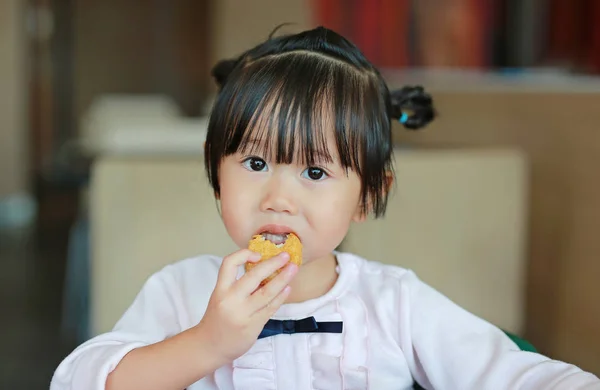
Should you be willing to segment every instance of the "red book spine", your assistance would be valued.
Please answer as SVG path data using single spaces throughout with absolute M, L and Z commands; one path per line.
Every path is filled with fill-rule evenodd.
M 344 28 L 345 25 L 343 8 L 344 6 L 343 0 L 312 0 L 312 7 L 314 15 L 314 19 L 317 25 L 321 25 L 343 35 L 345 33 Z
M 407 67 L 409 64 L 409 41 L 410 5 L 410 0 L 381 0 L 381 27 L 380 29 L 381 37 L 380 41 L 381 53 L 379 66 L 391 68 Z
M 376 64 L 379 62 L 380 44 L 380 0 L 354 0 L 354 22 L 356 26 L 356 34 L 354 38 L 354 42 L 368 59 L 370 61 Z
M 600 1 L 593 1 L 591 7 L 592 7 L 588 21 L 591 25 L 591 39 L 590 52 L 589 54 L 591 71 L 594 73 L 600 73 L 600 23 L 596 22 L 600 20 Z

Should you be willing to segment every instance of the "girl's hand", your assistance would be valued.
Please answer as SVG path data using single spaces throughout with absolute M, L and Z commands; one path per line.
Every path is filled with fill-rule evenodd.
M 230 362 L 247 352 L 254 344 L 268 319 L 272 316 L 285 301 L 291 289 L 288 285 L 297 271 L 297 265 L 289 263 L 289 254 L 282 253 L 257 265 L 237 281 L 236 278 L 239 266 L 244 265 L 247 261 L 256 262 L 260 259 L 262 255 L 243 249 L 224 258 L 218 277 L 216 286 L 212 294 L 205 313 L 197 328 L 204 336 L 206 342 L 211 346 L 211 350 L 226 362 Z M 258 288 L 261 282 L 281 267 L 285 267 L 280 274 L 263 286 Z

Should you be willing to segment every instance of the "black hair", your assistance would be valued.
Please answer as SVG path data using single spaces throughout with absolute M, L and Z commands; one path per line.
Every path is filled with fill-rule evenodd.
M 319 158 L 332 159 L 326 145 L 325 131 L 318 131 L 330 121 L 333 126 L 340 165 L 359 174 L 362 184 L 361 199 L 364 213 L 372 213 L 377 217 L 384 215 L 389 191 L 387 176 L 392 170 L 392 147 L 391 120 L 403 118 L 405 128 L 416 130 L 430 123 L 435 117 L 431 96 L 420 87 L 405 87 L 391 93 L 379 72 L 350 41 L 328 29 L 320 27 L 298 34 L 272 37 L 236 58 L 219 62 L 211 72 L 220 88 L 210 117 L 205 147 L 205 164 L 207 175 L 216 195 L 221 194 L 218 177 L 219 165 L 224 157 L 238 152 L 250 154 L 260 152 L 280 163 L 299 161 L 309 166 L 319 162 Z

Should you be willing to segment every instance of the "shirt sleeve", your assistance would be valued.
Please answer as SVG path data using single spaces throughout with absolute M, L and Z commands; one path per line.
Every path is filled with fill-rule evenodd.
M 555 390 L 600 389 L 600 381 L 595 375 L 583 371 L 575 366 L 548 358 L 540 354 L 522 351 L 498 328 L 463 309 L 435 290 L 418 279 L 415 274 L 409 271 L 402 279 L 400 287 L 400 331 L 399 335 L 400 343 L 414 378 L 423 387 L 429 389 L 512 389 L 516 390 L 537 389 Z
M 51 381 L 50 390 L 84 389 L 95 390 L 104 390 L 107 378 L 127 353 L 134 349 L 161 341 L 183 331 L 176 312 L 177 303 L 175 293 L 173 276 L 169 273 L 168 267 L 152 276 L 147 280 L 139 294 L 112 331 L 93 338 L 82 344 L 63 360 L 56 370 Z

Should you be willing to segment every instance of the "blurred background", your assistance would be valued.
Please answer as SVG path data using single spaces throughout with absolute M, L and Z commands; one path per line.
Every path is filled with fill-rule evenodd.
M 381 70 L 392 88 L 420 82 L 433 93 L 441 115 L 437 123 L 418 133 L 395 132 L 399 188 L 386 219 L 351 232 L 341 248 L 417 270 L 423 279 L 478 315 L 529 340 L 543 353 L 600 374 L 600 238 L 600 131 L 600 2 L 593 0 L 132 0 L 1 0 L 0 9 L 0 389 L 45 389 L 59 361 L 82 341 L 111 327 L 131 302 L 147 276 L 169 262 L 199 253 L 229 254 L 233 247 L 220 223 L 202 168 L 202 142 L 215 89 L 209 73 L 215 61 L 233 56 L 264 40 L 277 24 L 292 23 L 281 30 L 290 34 L 321 24 L 352 39 Z

